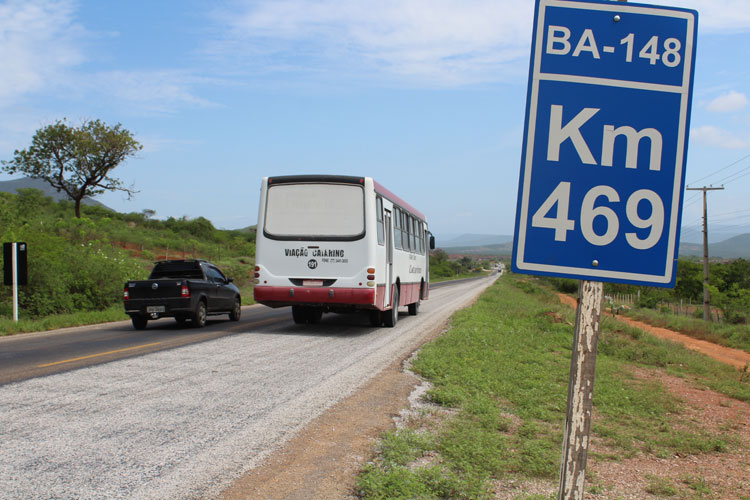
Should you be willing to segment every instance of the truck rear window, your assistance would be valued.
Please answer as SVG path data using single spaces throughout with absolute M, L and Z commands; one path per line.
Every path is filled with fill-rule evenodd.
M 150 279 L 164 279 L 168 278 L 179 279 L 203 279 L 203 274 L 198 263 L 182 262 L 173 262 L 171 263 L 163 263 L 157 264 L 150 275 Z

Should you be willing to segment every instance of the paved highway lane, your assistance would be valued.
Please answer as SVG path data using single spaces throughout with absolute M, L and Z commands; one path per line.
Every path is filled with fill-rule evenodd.
M 250 317 L 239 323 L 215 322 L 204 333 L 219 338 L 113 361 L 0 386 L 0 440 L 3 458 L 0 462 L 0 496 L 3 500 L 69 498 L 158 499 L 211 498 L 238 476 L 250 470 L 323 411 L 356 390 L 392 362 L 406 356 L 443 325 L 455 310 L 471 303 L 494 278 L 487 278 L 434 289 L 416 318 L 402 313 L 397 328 L 370 328 L 366 316 L 325 315 L 320 325 L 293 325 L 288 310 L 272 311 L 283 316 L 256 325 Z M 113 331 L 135 335 L 156 335 L 158 339 L 195 335 L 196 330 L 177 331 L 156 322 L 152 331 L 133 333 L 126 324 L 116 325 Z M 139 337 L 143 345 L 153 342 L 152 338 Z M 44 336 L 37 336 L 34 341 L 45 342 Z
M 259 305 L 243 307 L 240 322 L 228 322 L 227 315 L 210 316 L 206 327 L 201 329 L 181 327 L 171 317 L 149 322 L 147 330 L 141 331 L 134 330 L 129 320 L 120 322 L 64 329 L 46 332 L 0 337 L 0 385 L 44 375 L 53 374 L 121 359 L 214 339 L 243 332 L 250 328 L 286 321 L 291 317 L 288 309 L 271 309 Z

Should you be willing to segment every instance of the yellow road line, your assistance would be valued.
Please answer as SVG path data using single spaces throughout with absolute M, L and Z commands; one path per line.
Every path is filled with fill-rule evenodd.
M 46 364 L 38 365 L 37 368 L 41 368 L 53 366 L 61 364 L 68 363 L 103 356 L 111 354 L 123 352 L 138 349 L 144 348 L 161 344 L 160 342 L 153 343 L 130 347 L 96 354 L 69 359 Z

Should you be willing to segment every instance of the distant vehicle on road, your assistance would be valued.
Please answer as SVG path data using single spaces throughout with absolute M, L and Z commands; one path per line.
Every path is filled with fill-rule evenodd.
M 215 265 L 203 260 L 170 260 L 157 262 L 148 280 L 128 281 L 125 285 L 123 296 L 125 311 L 131 318 L 134 328 L 138 330 L 145 329 L 149 320 L 153 320 L 163 317 L 174 317 L 178 323 L 184 324 L 189 321 L 192 326 L 198 328 L 205 326 L 207 316 L 211 315 L 228 314 L 231 321 L 239 321 L 241 312 L 241 299 L 239 290 L 233 283 L 233 278 L 227 278 Z
M 429 296 L 429 250 L 434 248 L 434 239 L 429 232 L 425 216 L 402 199 L 371 178 L 327 175 L 265 177 L 262 181 L 256 243 L 256 258 L 254 296 L 256 302 L 272 307 L 291 306 L 295 323 L 318 323 L 325 312 L 344 312 L 367 311 L 372 325 L 394 327 L 398 319 L 398 307 L 407 306 L 410 315 L 416 315 L 421 301 Z

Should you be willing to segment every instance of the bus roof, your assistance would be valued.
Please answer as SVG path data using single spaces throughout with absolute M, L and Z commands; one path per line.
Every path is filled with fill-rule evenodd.
M 316 182 L 353 184 L 364 185 L 366 177 L 349 176 L 339 175 L 290 175 L 286 176 L 278 176 L 268 177 L 268 185 L 288 183 L 311 183 Z M 418 210 L 398 196 L 393 193 L 378 182 L 371 178 L 376 192 L 422 220 L 426 222 L 426 218 L 423 213 Z

